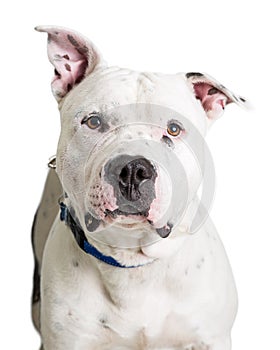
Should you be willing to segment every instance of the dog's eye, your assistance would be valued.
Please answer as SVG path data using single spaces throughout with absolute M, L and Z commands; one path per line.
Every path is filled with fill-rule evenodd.
M 101 119 L 98 114 L 94 113 L 93 113 L 91 114 L 90 114 L 83 119 L 82 124 L 86 124 L 90 129 L 97 129 L 102 124 Z
M 169 134 L 174 137 L 179 135 L 180 134 L 182 130 L 181 126 L 174 122 L 172 122 L 168 125 L 167 130 L 168 134 Z

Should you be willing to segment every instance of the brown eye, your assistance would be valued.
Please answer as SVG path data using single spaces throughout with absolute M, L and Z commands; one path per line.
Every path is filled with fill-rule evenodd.
M 169 124 L 167 130 L 168 134 L 171 134 L 169 135 L 176 137 L 174 136 L 178 136 L 181 132 L 182 128 L 177 124 L 173 122 Z
M 90 129 L 97 129 L 101 124 L 101 118 L 96 114 L 89 114 L 82 122 L 82 124 L 86 124 Z

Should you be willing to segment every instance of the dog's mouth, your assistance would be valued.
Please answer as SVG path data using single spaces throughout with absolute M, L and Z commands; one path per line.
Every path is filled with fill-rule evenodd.
M 146 210 L 138 212 L 128 212 L 118 209 L 113 210 L 113 211 L 106 209 L 105 212 L 105 217 L 110 217 L 113 219 L 115 219 L 121 216 L 128 217 L 140 217 L 147 218 L 149 215 L 149 210 Z
M 149 227 L 151 224 L 150 220 L 148 218 L 149 212 L 148 210 L 136 212 L 132 212 L 119 209 L 111 210 L 106 209 L 105 212 L 105 216 L 104 221 L 108 223 L 109 225 L 112 224 L 120 227 L 124 229 L 134 229 L 137 227 L 143 227 L 144 224 L 147 224 Z
M 147 221 L 148 224 L 153 225 L 152 221 L 148 219 L 149 214 L 149 210 L 147 210 L 140 212 L 134 213 L 123 211 L 119 209 L 117 209 L 113 211 L 106 209 L 105 213 L 105 217 L 109 217 L 115 220 L 118 218 L 125 218 L 134 220 L 138 221 L 137 219 L 138 217 L 141 222 L 143 219 Z M 155 229 L 157 233 L 160 237 L 165 238 L 169 236 L 172 230 L 173 226 L 174 225 L 168 222 L 167 224 L 162 227 Z

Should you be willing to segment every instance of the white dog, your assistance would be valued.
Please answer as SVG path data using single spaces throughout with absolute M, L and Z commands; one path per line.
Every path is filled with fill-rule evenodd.
M 52 89 L 60 110 L 62 127 L 56 158 L 49 165 L 57 170 L 50 170 L 41 202 L 33 226 L 33 243 L 36 263 L 34 277 L 33 320 L 41 335 L 43 350 L 87 350 L 150 349 L 227 350 L 231 348 L 230 332 L 237 311 L 237 295 L 232 273 L 220 239 L 196 195 L 201 182 L 206 179 L 204 166 L 209 168 L 209 155 L 203 140 L 209 125 L 221 115 L 226 105 L 233 102 L 243 106 L 245 99 L 236 96 L 208 75 L 197 73 L 167 75 L 155 73 L 144 73 L 107 66 L 96 47 L 80 34 L 60 27 L 44 26 L 35 29 L 48 33 L 48 56 L 55 69 Z

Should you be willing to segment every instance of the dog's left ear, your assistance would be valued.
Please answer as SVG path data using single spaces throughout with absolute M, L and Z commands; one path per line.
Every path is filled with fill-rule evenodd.
M 54 71 L 55 75 L 52 81 L 52 91 L 54 96 L 58 102 L 69 93 L 68 92 L 94 70 L 98 63 L 102 61 L 101 55 L 96 47 L 86 38 L 82 35 L 72 30 L 66 28 L 55 26 L 39 26 L 34 29 L 40 32 L 46 32 L 48 35 L 48 56 L 50 61 L 54 67 Z
M 192 86 L 195 97 L 200 100 L 201 104 L 204 109 L 209 120 L 213 121 L 217 119 L 222 115 L 226 105 L 233 102 L 243 107 L 247 106 L 246 105 L 246 100 L 242 97 L 235 95 L 224 86 L 217 81 L 213 78 L 206 74 L 190 72 L 185 75 L 188 81 Z

